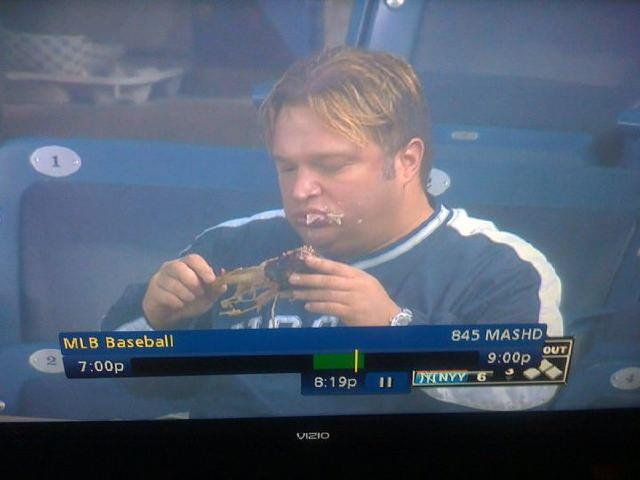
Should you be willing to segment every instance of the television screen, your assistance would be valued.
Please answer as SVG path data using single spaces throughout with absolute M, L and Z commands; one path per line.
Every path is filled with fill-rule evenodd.
M 367 443 L 404 445 L 414 438 L 441 438 L 448 427 L 466 432 L 468 443 L 480 442 L 481 432 L 520 430 L 531 444 L 600 428 L 602 443 L 621 425 L 637 436 L 640 404 L 640 108 L 639 6 L 634 2 L 368 1 L 309 0 L 70 2 L 11 1 L 0 6 L 2 50 L 0 176 L 0 375 L 0 428 L 26 439 L 43 431 L 129 431 L 140 443 L 178 432 L 249 440 L 260 446 L 283 443 L 305 447 Z

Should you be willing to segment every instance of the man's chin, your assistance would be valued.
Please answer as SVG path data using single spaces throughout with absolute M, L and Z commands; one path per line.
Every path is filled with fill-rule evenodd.
M 301 237 L 303 244 L 312 246 L 315 250 L 321 253 L 332 253 L 340 243 L 335 227 L 327 226 L 329 227 L 315 228 L 307 228 L 303 227 L 295 229 L 299 236 Z

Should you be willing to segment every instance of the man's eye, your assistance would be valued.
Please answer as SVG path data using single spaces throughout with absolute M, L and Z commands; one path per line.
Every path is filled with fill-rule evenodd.
M 319 166 L 320 170 L 330 173 L 333 173 L 338 172 L 342 169 L 348 164 L 345 163 L 324 163 Z
M 277 171 L 281 173 L 293 172 L 296 168 L 295 166 L 289 165 L 278 164 L 277 167 Z
M 343 163 L 342 163 L 338 165 L 326 165 L 321 169 L 328 173 L 338 173 L 342 171 L 347 165 Z

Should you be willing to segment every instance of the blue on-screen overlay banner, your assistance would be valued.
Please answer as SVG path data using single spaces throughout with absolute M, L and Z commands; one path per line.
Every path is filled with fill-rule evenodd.
M 157 331 L 151 332 L 67 332 L 59 334 L 67 378 L 79 378 L 288 373 L 302 374 L 302 394 L 408 393 L 410 386 L 432 386 L 444 383 L 470 384 L 527 383 L 539 383 L 542 372 L 547 376 L 541 381 L 565 382 L 572 343 L 570 339 L 547 338 L 545 324 L 494 325 L 338 328 L 324 329 L 224 330 Z M 552 370 L 545 357 L 560 352 L 564 359 Z
M 143 332 L 63 332 L 59 334 L 62 355 L 111 354 L 120 354 L 140 356 L 223 355 L 291 355 L 351 352 L 355 349 L 365 352 L 468 351 L 473 351 L 486 348 L 500 348 L 527 347 L 533 349 L 541 349 L 546 339 L 546 324 L 487 324 L 463 326 L 362 327 L 347 327 L 308 329 L 183 330 Z

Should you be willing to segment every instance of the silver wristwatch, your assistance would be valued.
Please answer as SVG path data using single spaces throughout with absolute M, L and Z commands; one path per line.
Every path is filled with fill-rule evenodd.
M 390 326 L 404 326 L 408 325 L 412 322 L 413 318 L 413 313 L 410 309 L 404 308 L 402 310 L 391 318 L 389 322 Z

